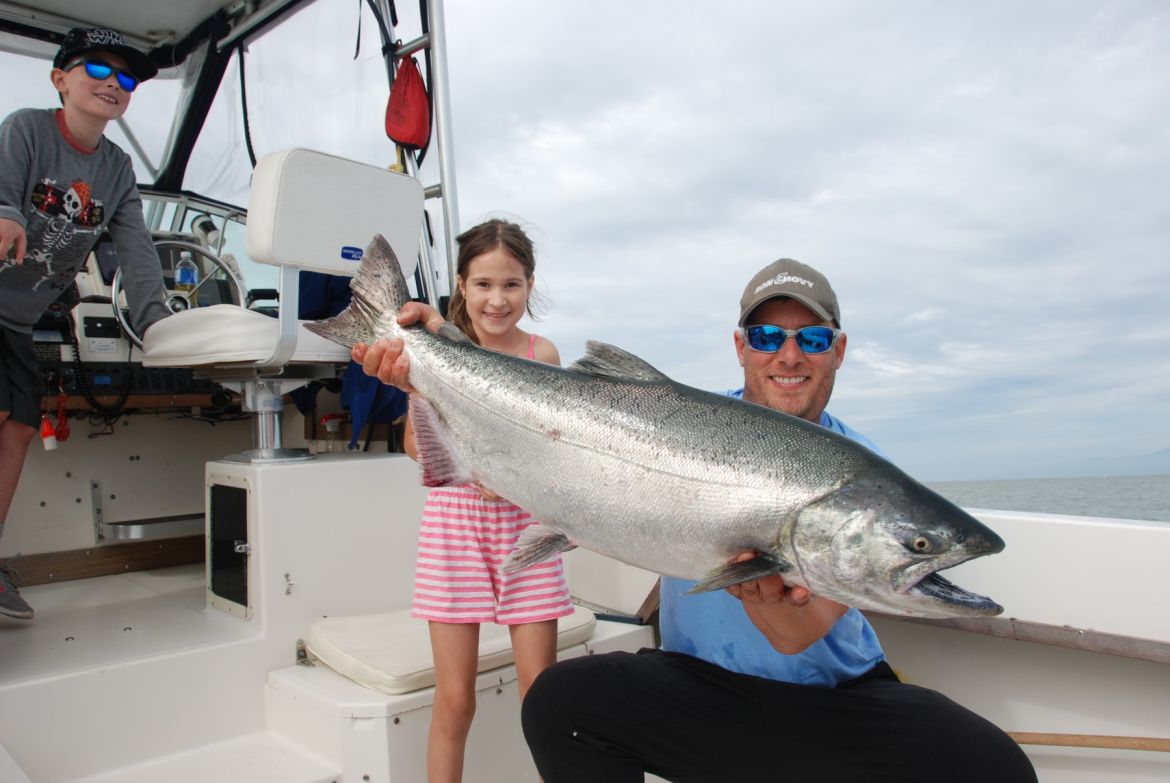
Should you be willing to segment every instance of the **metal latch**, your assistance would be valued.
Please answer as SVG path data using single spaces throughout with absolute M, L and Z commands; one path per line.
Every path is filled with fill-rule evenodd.
M 93 518 L 95 543 L 100 544 L 105 540 L 104 518 L 103 513 L 101 484 L 96 480 L 91 480 L 90 484 L 91 494 L 91 506 Z
M 250 545 L 247 541 L 239 540 L 234 540 L 234 552 L 238 554 L 243 554 L 245 555 L 250 554 Z

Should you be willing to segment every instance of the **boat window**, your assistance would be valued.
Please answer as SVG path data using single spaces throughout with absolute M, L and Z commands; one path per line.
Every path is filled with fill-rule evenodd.
M 363 12 L 360 55 L 354 60 L 358 6 L 350 0 L 318 0 L 248 44 L 244 61 L 249 128 L 256 157 L 294 147 L 304 147 L 384 167 L 394 162 L 394 147 L 384 133 L 384 116 L 389 87 L 378 32 L 367 8 Z M 184 188 L 229 203 L 246 204 L 251 168 L 244 137 L 244 119 L 240 96 L 238 52 L 229 64 L 188 167 Z
M 279 271 L 276 267 L 254 263 L 248 258 L 246 252 L 246 228 L 242 208 L 214 202 L 192 195 L 164 194 L 144 188 L 142 194 L 147 224 L 157 238 L 185 240 L 199 244 L 225 260 L 238 271 L 246 290 L 269 288 L 279 287 Z

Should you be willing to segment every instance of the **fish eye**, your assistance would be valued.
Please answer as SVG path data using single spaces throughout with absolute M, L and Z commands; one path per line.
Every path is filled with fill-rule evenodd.
M 935 549 L 936 542 L 932 537 L 925 534 L 919 534 L 912 539 L 910 543 L 910 548 L 917 554 L 931 554 Z

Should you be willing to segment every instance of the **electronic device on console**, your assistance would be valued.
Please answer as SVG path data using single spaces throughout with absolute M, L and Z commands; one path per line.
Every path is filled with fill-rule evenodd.
M 190 368 L 144 368 L 141 363 L 141 353 L 124 335 L 114 315 L 110 299 L 111 285 L 118 268 L 117 252 L 108 236 L 103 236 L 96 244 L 84 269 L 70 287 L 44 311 L 33 328 L 33 345 L 47 396 L 56 396 L 61 390 L 69 397 L 84 397 L 95 410 L 99 407 L 93 398 L 115 395 L 126 399 L 127 409 L 148 398 L 150 408 L 164 407 L 166 397 L 205 395 L 208 405 L 223 405 L 229 402 L 222 387 L 206 379 L 195 378 Z M 211 279 L 199 288 L 199 305 L 233 302 L 231 286 L 226 281 Z M 158 249 L 167 291 L 174 291 L 175 270 L 180 260 L 180 248 L 170 245 Z M 166 239 L 190 241 L 190 236 L 165 234 L 155 234 L 155 240 Z

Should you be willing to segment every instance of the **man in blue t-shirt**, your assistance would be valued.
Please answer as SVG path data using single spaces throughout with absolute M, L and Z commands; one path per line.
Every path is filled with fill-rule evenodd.
M 786 585 L 775 575 L 715 592 L 686 596 L 693 582 L 664 576 L 661 583 L 661 649 L 591 655 L 557 663 L 538 676 L 525 697 L 522 716 L 525 735 L 545 783 L 633 783 L 649 772 L 671 781 L 720 781 L 824 780 L 838 783 L 875 780 L 1022 783 L 1037 780 L 1031 764 L 1017 745 L 999 728 L 936 692 L 900 682 L 887 664 L 873 628 L 858 610 Z M 874 445 L 825 411 L 846 347 L 837 298 L 826 278 L 809 266 L 783 258 L 759 271 L 744 291 L 734 343 L 744 374 L 744 387 L 730 394 L 822 425 L 878 451 Z M 398 346 L 355 347 L 354 357 L 368 373 L 403 387 L 408 365 Z M 425 319 L 432 332 L 441 318 L 421 309 L 404 311 L 402 320 Z
M 661 649 L 587 656 L 550 666 L 533 684 L 523 704 L 523 729 L 545 783 L 641 781 L 647 771 L 671 781 L 871 780 L 926 781 L 1036 781 L 1032 766 L 1018 746 L 999 728 L 934 691 L 900 683 L 887 663 L 873 628 L 858 610 L 786 585 L 777 575 L 720 591 L 687 596 L 693 582 L 669 577 L 661 579 Z M 820 424 L 881 453 L 873 444 L 825 411 L 846 347 L 837 297 L 824 275 L 797 261 L 782 258 L 761 270 L 744 289 L 734 341 L 745 385 L 730 394 Z

